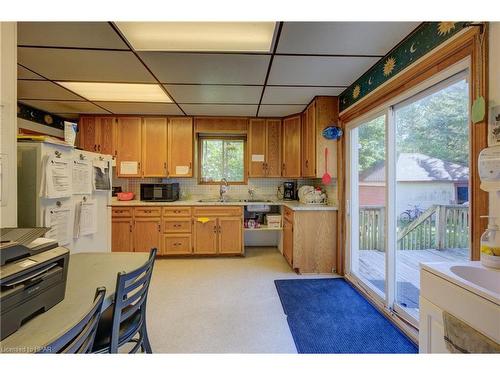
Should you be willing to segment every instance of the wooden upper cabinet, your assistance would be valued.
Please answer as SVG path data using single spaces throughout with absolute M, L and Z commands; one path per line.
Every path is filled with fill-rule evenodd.
M 281 176 L 281 120 L 277 119 L 251 119 L 249 125 L 248 137 L 249 141 L 249 177 L 277 177 Z
M 280 119 L 274 119 L 272 120 L 266 120 L 266 126 L 267 134 L 266 139 L 267 143 L 266 148 L 266 177 L 281 177 L 281 129 L 282 123 Z
M 98 117 L 82 117 L 80 121 L 79 140 L 79 146 L 85 150 L 88 151 L 111 155 L 115 155 L 114 135 L 115 127 L 115 117 Z
M 119 117 L 117 121 L 116 135 L 117 159 L 116 164 L 117 172 L 117 176 L 122 177 L 141 177 L 141 117 Z
M 282 177 L 301 177 L 301 116 L 299 115 L 290 117 L 283 119 L 282 134 L 283 134 L 282 141 L 283 146 L 282 151 Z
M 177 117 L 173 118 L 169 118 L 168 123 L 168 177 L 193 177 L 193 144 L 194 140 L 193 131 L 193 119 L 188 117 Z
M 94 117 L 82 117 L 80 120 L 80 130 L 79 128 L 80 136 L 80 147 L 87 151 L 97 152 L 97 139 L 96 118 Z
M 302 124 L 302 177 L 316 177 L 316 104 L 314 100 L 307 108 L 305 112 L 305 120 Z
M 324 128 L 338 123 L 338 101 L 336 97 L 318 97 L 315 99 L 316 107 L 315 119 L 316 121 L 316 153 L 317 157 L 316 162 L 316 177 L 321 177 L 325 171 L 325 148 L 328 148 L 328 160 L 327 165 L 329 174 L 335 179 L 337 176 L 337 140 L 329 140 L 323 137 L 322 133 Z
M 249 123 L 248 137 L 249 157 L 249 177 L 264 177 L 266 174 L 265 166 L 266 144 L 266 119 L 251 119 Z
M 151 118 L 147 117 L 143 119 L 142 126 L 142 177 L 167 177 L 167 118 Z
M 96 125 L 98 140 L 97 152 L 108 155 L 116 156 L 116 149 L 114 141 L 116 137 L 115 135 L 116 127 L 116 119 L 113 117 L 96 117 Z

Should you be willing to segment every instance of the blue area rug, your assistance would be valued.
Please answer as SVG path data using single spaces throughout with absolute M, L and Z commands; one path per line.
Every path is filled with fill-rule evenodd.
M 330 279 L 309 279 L 275 280 L 275 284 L 298 352 L 303 353 L 418 353 L 417 347 L 353 288 L 344 279 Z

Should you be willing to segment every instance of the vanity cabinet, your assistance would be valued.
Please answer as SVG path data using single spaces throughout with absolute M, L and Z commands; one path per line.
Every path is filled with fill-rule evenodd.
M 294 116 L 288 117 L 283 120 L 282 131 L 282 177 L 292 177 L 296 178 L 301 177 L 301 115 L 296 115 Z
M 249 123 L 248 136 L 248 143 L 249 177 L 281 177 L 281 119 L 251 119 Z

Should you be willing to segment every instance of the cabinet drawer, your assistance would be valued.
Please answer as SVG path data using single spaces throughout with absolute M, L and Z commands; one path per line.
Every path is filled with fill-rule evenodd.
M 163 232 L 166 233 L 191 233 L 191 218 L 167 218 L 163 220 Z
M 192 245 L 191 241 L 192 239 L 191 234 L 180 235 L 176 234 L 165 234 L 163 237 L 163 255 L 192 254 Z
M 134 213 L 135 217 L 157 217 L 161 216 L 161 208 L 159 207 L 140 207 L 134 209 Z
M 292 223 L 293 223 L 294 216 L 294 212 L 290 209 L 288 207 L 284 207 L 283 215 L 285 219 Z
M 191 207 L 163 207 L 163 216 L 176 216 L 174 217 L 183 216 L 191 216 Z
M 112 208 L 112 217 L 131 217 L 132 215 L 132 208 Z
M 225 207 L 194 207 L 193 210 L 194 210 L 193 215 L 196 216 L 219 216 L 217 217 L 224 216 L 242 216 L 242 207 L 227 206 Z

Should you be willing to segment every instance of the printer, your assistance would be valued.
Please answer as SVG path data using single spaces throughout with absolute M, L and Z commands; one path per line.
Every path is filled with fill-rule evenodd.
M 69 250 L 63 247 L 59 247 L 57 242 L 52 240 L 40 237 L 50 228 L 1 228 L 0 236 L 1 240 L 0 251 L 0 341 L 19 329 L 21 325 L 39 313 L 44 312 L 63 300 L 65 295 L 66 283 L 69 260 Z

